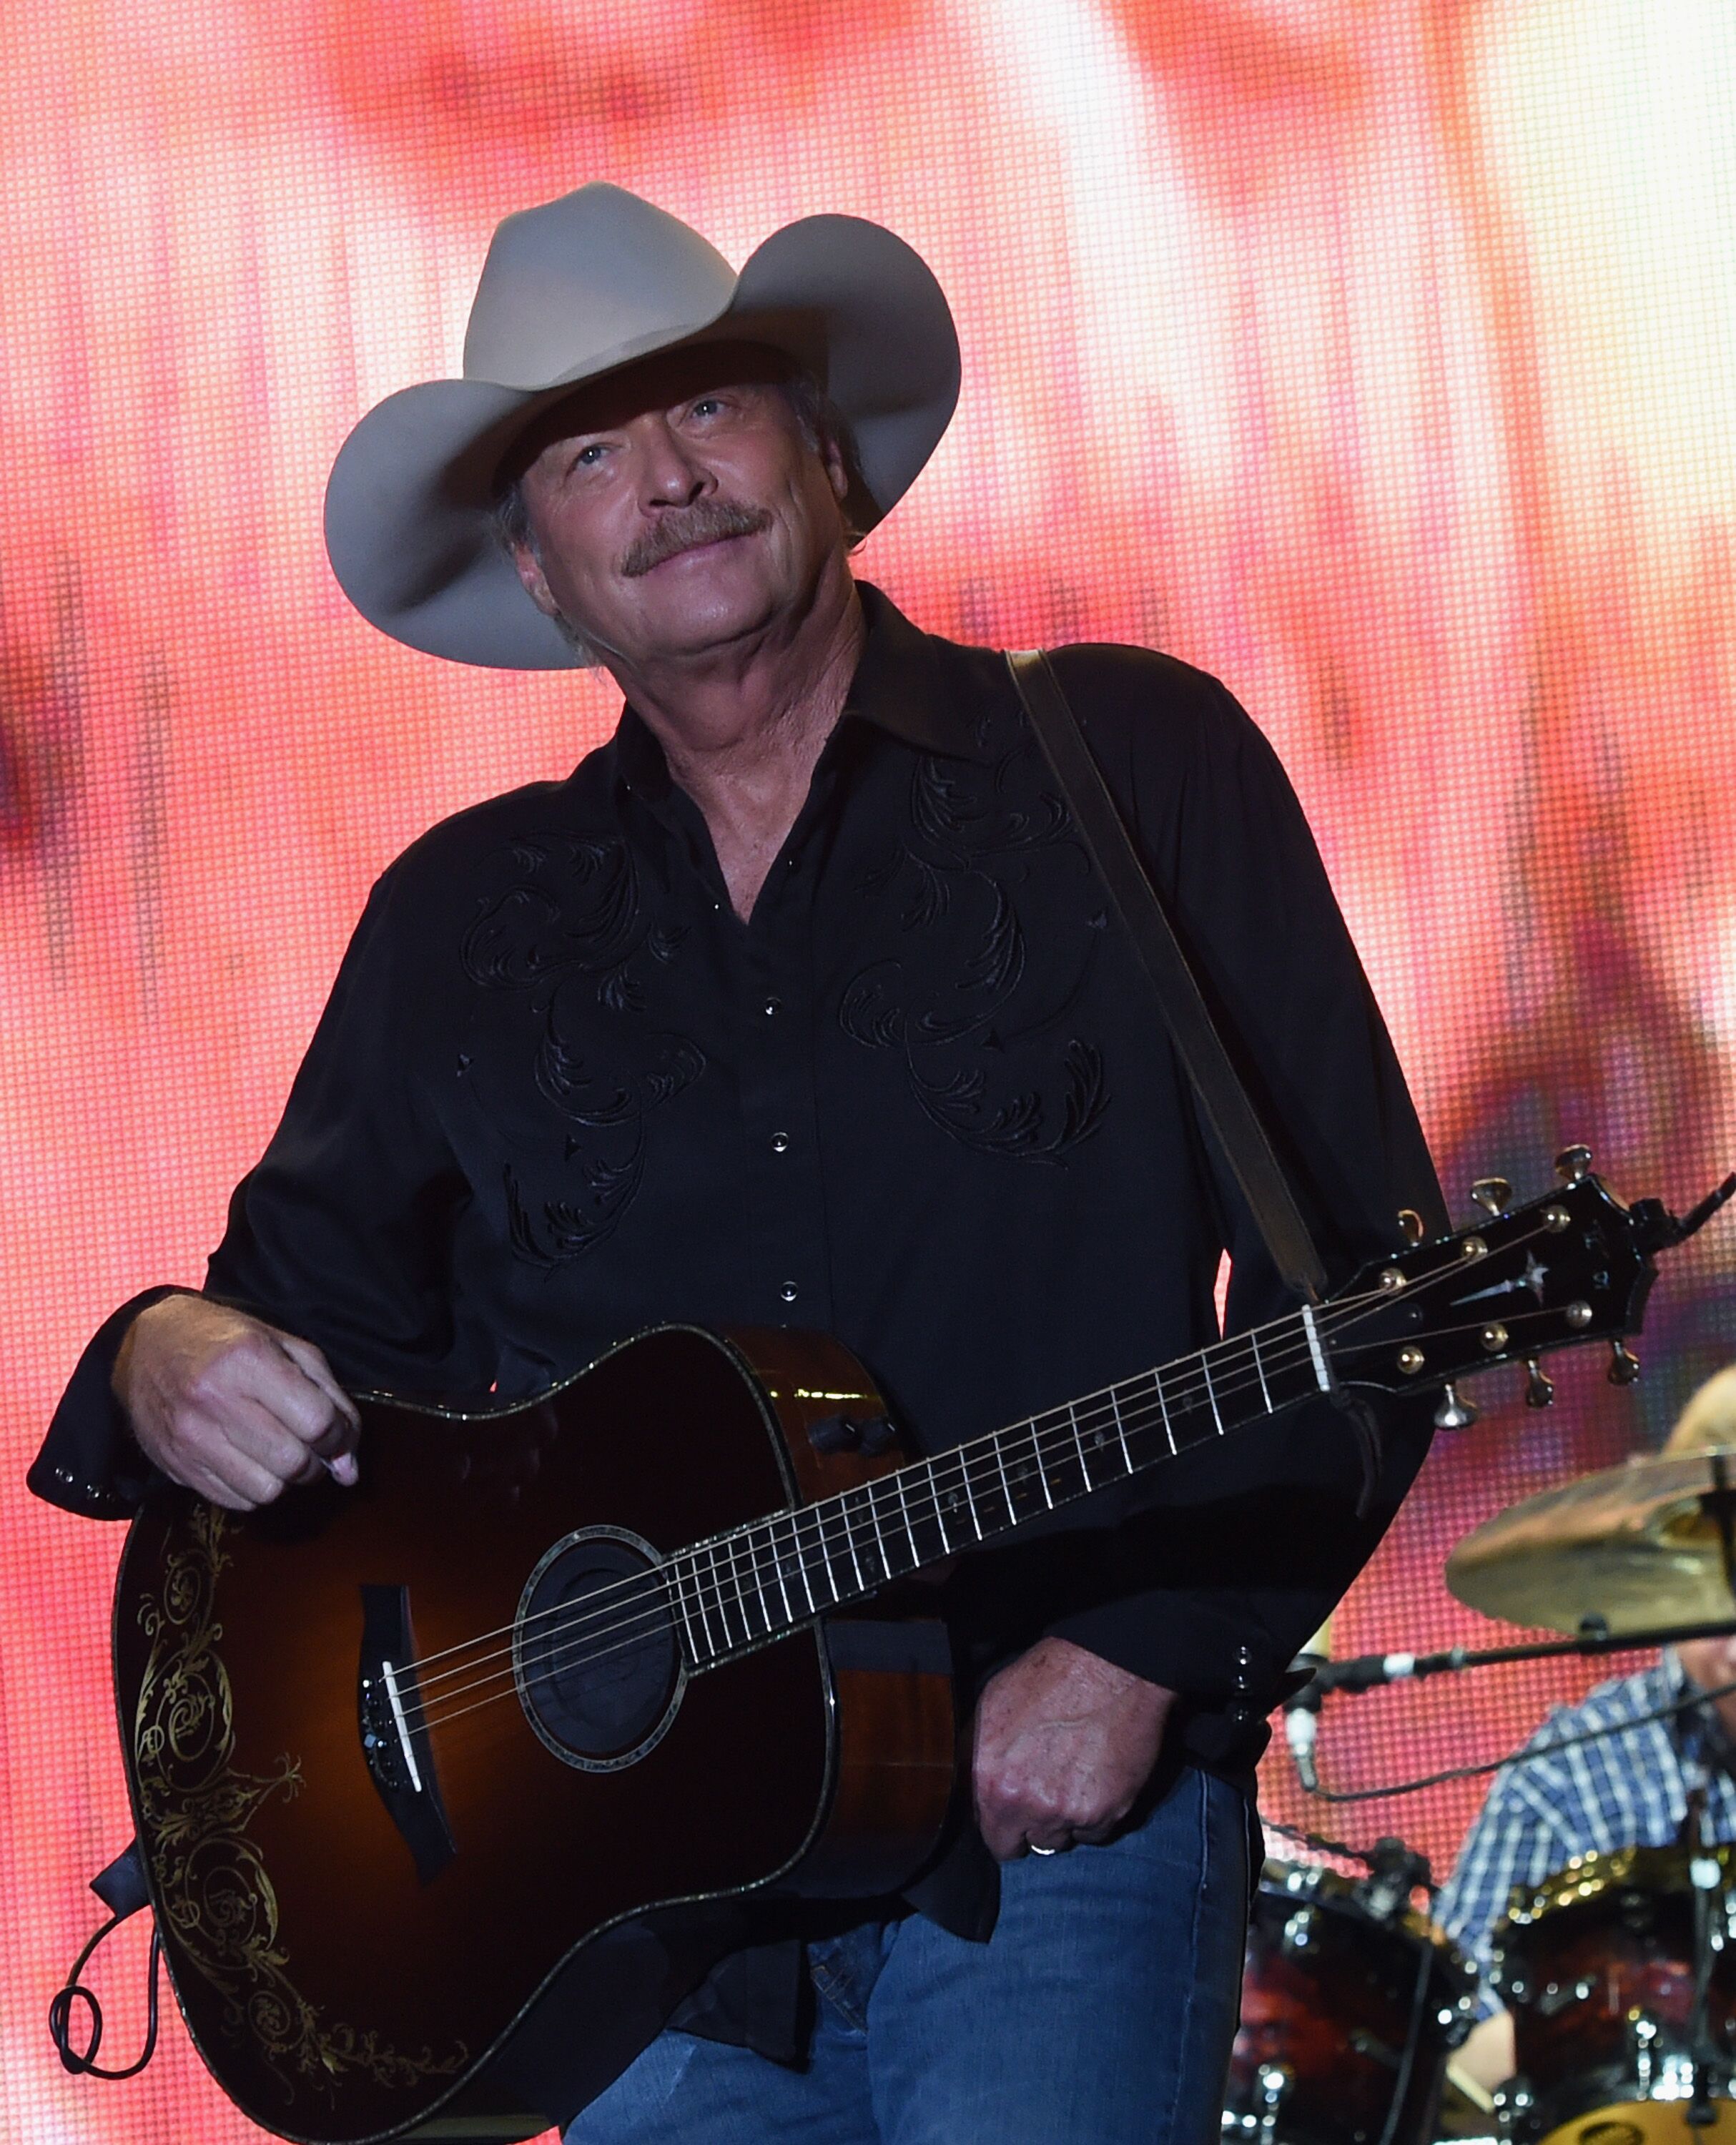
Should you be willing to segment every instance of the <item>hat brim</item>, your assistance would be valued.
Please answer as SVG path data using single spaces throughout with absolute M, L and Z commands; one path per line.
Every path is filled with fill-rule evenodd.
M 490 516 L 500 467 L 516 435 L 544 410 L 581 385 L 661 351 L 711 341 L 754 341 L 783 351 L 813 373 L 853 430 L 866 499 L 853 502 L 858 525 L 872 525 L 898 501 L 933 453 L 956 406 L 961 376 L 957 336 L 943 292 L 920 256 L 889 231 L 856 217 L 819 215 L 778 231 L 749 257 L 722 311 L 594 356 L 540 389 L 462 379 L 421 383 L 390 396 L 361 420 L 340 450 L 327 485 L 324 521 L 328 555 L 341 587 L 366 619 L 405 644 L 452 660 L 489 667 L 542 671 L 584 667 L 586 659 L 530 599 L 495 535 Z

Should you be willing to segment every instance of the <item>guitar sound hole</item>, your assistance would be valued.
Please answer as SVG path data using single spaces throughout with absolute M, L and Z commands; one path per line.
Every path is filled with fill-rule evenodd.
M 684 1666 L 667 1595 L 658 1573 L 658 1558 L 649 1545 L 621 1530 L 584 1530 L 555 1545 L 538 1565 L 522 1596 L 514 1648 L 519 1693 L 534 1729 L 555 1754 L 583 1769 L 609 1770 L 634 1762 L 656 1744 L 674 1716 L 684 1680 Z

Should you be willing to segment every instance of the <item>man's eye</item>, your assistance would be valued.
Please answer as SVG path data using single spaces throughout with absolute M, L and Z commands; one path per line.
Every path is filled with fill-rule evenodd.
M 594 466 L 604 456 L 605 450 L 601 444 L 593 443 L 580 447 L 573 456 L 572 466 L 578 468 L 588 468 Z
M 707 396 L 698 399 L 691 406 L 691 414 L 701 417 L 718 413 L 724 406 L 722 397 L 714 396 Z

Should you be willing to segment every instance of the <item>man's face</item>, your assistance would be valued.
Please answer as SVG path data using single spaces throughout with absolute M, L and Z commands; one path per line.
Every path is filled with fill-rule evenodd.
M 540 609 L 561 616 L 604 660 L 621 659 L 628 667 L 704 654 L 761 631 L 805 609 L 828 562 L 841 561 L 848 542 L 841 510 L 848 479 L 836 447 L 810 447 L 767 353 L 720 344 L 653 358 L 575 394 L 544 417 L 526 443 L 522 492 L 536 543 L 515 553 L 521 579 Z

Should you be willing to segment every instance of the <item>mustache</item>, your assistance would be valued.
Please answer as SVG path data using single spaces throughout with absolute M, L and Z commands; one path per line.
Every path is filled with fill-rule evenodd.
M 697 545 L 731 537 L 754 535 L 769 525 L 773 517 L 768 510 L 729 500 L 702 500 L 689 508 L 667 512 L 654 526 L 633 542 L 621 556 L 620 572 L 627 578 L 641 577 L 667 560 Z

